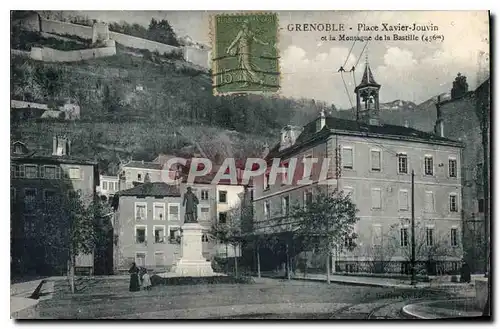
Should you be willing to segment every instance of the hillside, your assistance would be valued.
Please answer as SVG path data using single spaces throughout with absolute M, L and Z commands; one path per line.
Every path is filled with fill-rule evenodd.
M 253 95 L 216 97 L 212 95 L 211 79 L 208 73 L 200 71 L 190 64 L 178 59 L 166 59 L 147 52 L 143 53 L 119 47 L 117 56 L 73 63 L 51 63 L 37 62 L 26 58 L 14 57 L 11 62 L 11 98 L 45 103 L 70 98 L 77 100 L 81 108 L 81 121 L 67 122 L 32 120 L 11 122 L 11 139 L 27 140 L 29 147 L 50 149 L 52 135 L 66 132 L 73 141 L 73 153 L 98 160 L 106 172 L 114 172 L 119 158 L 133 157 L 137 159 L 150 160 L 159 152 L 177 153 L 188 150 L 196 141 L 210 158 L 218 154 L 224 156 L 246 157 L 260 154 L 264 143 L 274 143 L 280 129 L 287 124 L 302 124 L 316 116 L 324 105 L 305 100 L 297 100 Z
M 412 127 L 416 129 L 428 132 L 433 132 L 437 114 L 435 105 L 437 101 L 437 97 L 433 97 L 428 100 L 418 105 L 410 101 L 398 100 L 380 104 L 380 119 L 382 123 L 404 126 L 406 122 Z M 331 115 L 336 117 L 354 120 L 355 118 L 355 112 L 353 108 L 349 110 L 341 110 L 331 113 Z

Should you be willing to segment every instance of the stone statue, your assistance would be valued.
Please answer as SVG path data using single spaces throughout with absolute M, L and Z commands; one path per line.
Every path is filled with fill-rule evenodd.
M 184 223 L 197 223 L 197 206 L 199 202 L 197 197 L 196 196 L 192 191 L 191 187 L 187 187 L 187 191 L 184 195 L 183 202 L 183 206 L 185 206 L 185 218 Z

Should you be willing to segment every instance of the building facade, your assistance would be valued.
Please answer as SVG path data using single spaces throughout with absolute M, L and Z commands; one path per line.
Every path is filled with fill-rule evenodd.
M 119 180 L 117 176 L 101 175 L 99 180 L 100 184 L 97 188 L 97 193 L 101 196 L 105 196 L 108 200 L 113 198 L 113 197 L 119 190 Z
M 12 248 L 11 252 L 14 268 L 21 273 L 52 274 L 62 275 L 67 271 L 68 250 L 67 237 L 65 233 L 69 224 L 65 218 L 61 218 L 58 208 L 73 193 L 78 194 L 85 205 L 90 204 L 96 195 L 96 187 L 99 183 L 99 177 L 97 169 L 97 163 L 71 156 L 71 142 L 66 137 L 54 137 L 52 155 L 46 155 L 29 149 L 21 142 L 13 143 L 11 153 L 11 226 Z M 93 270 L 93 255 L 78 255 L 76 261 L 76 266 Z M 49 243 L 48 239 L 42 237 L 39 232 L 52 232 L 49 237 L 56 239 Z
M 490 198 L 485 197 L 485 190 L 491 190 L 485 185 L 490 179 L 490 161 L 485 161 L 484 152 L 486 148 L 488 157 L 490 153 L 490 79 L 488 79 L 475 90 L 468 92 L 462 96 L 444 101 L 440 101 L 436 104 L 437 112 L 436 133 L 444 137 L 462 141 L 464 146 L 461 162 L 462 204 L 462 216 L 464 231 L 464 258 L 474 272 L 485 272 L 485 257 L 487 230 L 485 226 L 485 214 L 490 208 L 491 202 L 486 203 Z M 486 170 L 488 179 L 485 180 L 484 170 Z
M 281 142 L 269 151 L 266 159 L 269 166 L 277 157 L 281 166 L 286 168 L 292 159 L 296 159 L 297 164 L 291 184 L 282 184 L 289 174 L 279 174 L 274 184 L 270 183 L 270 170 L 254 180 L 254 231 L 264 233 L 273 223 L 273 218 L 288 216 L 294 205 L 305 205 L 312 200 L 317 192 L 331 193 L 336 189 L 347 192 L 359 210 L 354 230 L 358 237 L 355 242 L 356 247 L 350 252 L 343 248 L 353 242 L 347 239 L 335 249 L 331 264 L 334 271 L 363 272 L 409 272 L 411 228 L 411 173 L 414 172 L 414 188 L 416 233 L 417 261 L 425 265 L 428 273 L 457 271 L 462 258 L 461 237 L 461 144 L 452 140 L 406 127 L 382 124 L 378 121 L 378 92 L 379 88 L 367 63 L 361 84 L 356 88 L 359 121 L 354 121 L 328 117 L 323 112 L 317 119 L 303 127 L 287 127 L 282 130 Z M 326 263 L 326 259 L 315 259 L 307 256 L 307 267 L 320 267 Z M 319 160 L 307 171 L 301 164 L 307 157 Z M 312 182 L 304 186 L 296 182 L 308 175 Z

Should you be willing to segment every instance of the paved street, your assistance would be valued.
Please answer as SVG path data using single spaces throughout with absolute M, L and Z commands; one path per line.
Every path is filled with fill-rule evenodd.
M 114 318 L 145 319 L 188 318 L 319 318 L 347 319 L 352 318 L 399 318 L 401 307 L 412 300 L 422 298 L 430 299 L 441 298 L 446 299 L 446 295 L 422 289 L 413 289 L 378 287 L 358 286 L 305 281 L 288 281 L 264 278 L 255 280 L 255 284 L 242 284 L 238 285 L 228 284 L 180 286 L 154 286 L 151 291 L 143 291 L 132 293 L 128 291 L 128 280 L 120 279 L 113 280 L 96 278 L 86 279 L 79 284 L 80 292 L 72 296 L 66 281 L 55 281 L 53 297 L 39 302 L 39 314 L 40 318 L 77 319 Z

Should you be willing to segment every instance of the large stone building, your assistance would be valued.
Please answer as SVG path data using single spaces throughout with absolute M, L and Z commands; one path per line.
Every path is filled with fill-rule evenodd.
M 60 207 L 72 192 L 79 195 L 86 206 L 94 199 L 99 179 L 97 163 L 72 156 L 70 139 L 62 137 L 53 137 L 53 149 L 51 155 L 46 155 L 37 151 L 33 151 L 20 141 L 13 143 L 11 151 L 11 231 L 12 245 L 11 254 L 14 272 L 53 275 L 64 275 L 67 269 L 68 249 L 66 232 L 69 224 L 66 219 L 60 216 Z M 76 267 L 84 267 L 91 270 L 94 266 L 94 260 L 92 255 L 78 255 Z M 49 241 L 48 237 L 55 239 Z M 40 234 L 45 231 L 46 235 Z
M 349 253 L 338 247 L 332 260 L 333 270 L 340 271 L 408 272 L 411 235 L 411 172 L 415 172 L 414 185 L 416 235 L 417 255 L 417 261 L 426 264 L 428 273 L 440 271 L 456 271 L 460 264 L 462 255 L 461 242 L 461 144 L 447 138 L 405 127 L 383 124 L 378 121 L 380 85 L 376 83 L 367 62 L 361 83 L 356 88 L 358 121 L 345 120 L 327 116 L 323 113 L 315 120 L 302 127 L 287 127 L 282 131 L 281 142 L 271 149 L 265 159 L 269 166 L 277 157 L 284 168 L 294 157 L 299 165 L 307 157 L 320 160 L 318 164 L 313 165 L 310 177 L 313 183 L 306 185 L 298 185 L 295 180 L 303 178 L 298 165 L 293 185 L 283 184 L 284 175 L 278 175 L 275 184 L 269 184 L 270 171 L 254 180 L 254 230 L 258 234 L 273 225 L 273 219 L 287 216 L 294 204 L 308 204 L 319 191 L 332 193 L 336 188 L 349 194 L 359 210 L 355 231 L 358 236 L 355 249 Z M 322 258 L 314 265 L 315 259 L 308 257 L 308 267 L 320 267 L 327 262 Z M 329 158 L 328 171 L 321 177 L 322 162 Z M 435 250 L 439 244 L 439 254 L 431 256 L 424 251 Z M 345 244 L 352 243 L 347 238 Z
M 490 161 L 486 160 L 485 166 L 484 149 L 488 150 L 487 155 L 490 156 L 490 118 L 491 114 L 490 107 L 490 80 L 489 78 L 475 90 L 467 92 L 464 95 L 436 103 L 437 111 L 436 133 L 444 137 L 462 141 L 464 148 L 461 161 L 462 200 L 461 201 L 464 232 L 464 256 L 474 272 L 485 272 L 485 252 L 488 248 L 485 244 L 488 234 L 485 230 L 485 212 L 489 212 L 491 202 L 487 201 L 488 207 L 486 207 L 485 196 L 485 190 L 491 190 L 484 184 L 490 181 Z M 488 179 L 484 178 L 484 170 L 486 170 Z

